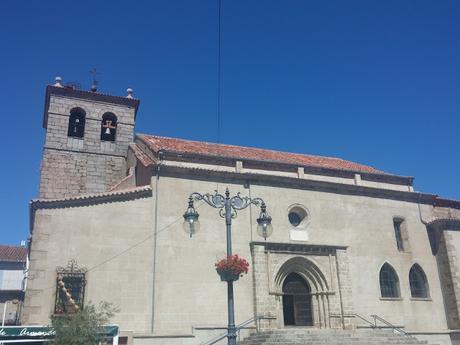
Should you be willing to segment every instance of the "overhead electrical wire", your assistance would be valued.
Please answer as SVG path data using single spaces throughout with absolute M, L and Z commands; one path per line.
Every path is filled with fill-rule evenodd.
M 221 39 L 222 5 L 222 0 L 218 0 L 218 43 L 217 66 L 217 143 L 220 144 L 221 142 L 221 76 L 222 72 L 221 61 Z M 89 268 L 86 272 L 88 273 L 105 264 L 116 259 L 121 256 L 146 242 L 154 236 L 154 234 L 151 234 L 146 237 L 138 242 L 130 246 L 122 251 L 95 265 Z M 166 230 L 173 225 L 182 219 L 182 215 L 167 225 L 159 230 L 158 229 L 157 235 L 162 232 Z M 56 286 L 52 286 L 43 290 L 54 289 Z M 199 204 L 196 208 L 199 208 L 203 204 Z M 26 278 L 33 280 L 33 277 Z M 217 182 L 217 191 L 219 186 Z M 219 151 L 219 144 L 218 149 Z
M 221 28 L 222 0 L 218 0 L 218 50 L 217 73 L 217 143 L 220 144 L 221 142 Z
M 149 235 L 138 242 L 132 245 L 118 253 L 102 261 L 86 270 L 86 273 L 90 272 L 101 266 L 114 260 L 137 247 L 146 242 L 154 236 L 155 235 L 151 234 Z M 157 232 L 157 235 L 162 232 L 166 230 L 178 222 L 178 221 L 183 220 L 183 219 L 182 215 L 176 219 L 162 228 Z M 54 289 L 57 287 L 54 285 L 44 289 L 42 290 Z M 202 203 L 201 203 L 196 206 L 197 209 L 203 205 Z M 35 278 L 33 277 L 27 277 L 27 279 L 32 280 Z

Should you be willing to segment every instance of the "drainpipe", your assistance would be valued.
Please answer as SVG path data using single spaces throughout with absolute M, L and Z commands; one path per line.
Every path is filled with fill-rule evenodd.
M 158 193 L 160 173 L 160 169 L 162 160 L 163 152 L 159 150 L 159 154 L 158 154 L 160 161 L 157 165 L 156 177 L 155 184 L 155 195 L 154 218 L 155 216 L 154 223 L 153 246 L 153 258 L 152 281 L 152 306 L 151 313 L 152 311 L 151 329 L 151 333 L 154 334 L 155 314 L 155 294 L 156 272 L 157 237 L 158 227 Z
M 417 202 L 419 214 L 420 222 L 421 220 L 422 224 L 426 225 L 429 223 L 425 221 L 424 221 L 422 217 L 421 206 L 420 206 L 422 195 L 423 194 L 419 192 L 418 195 L 418 202 Z
M 4 327 L 5 320 L 6 314 L 7 305 L 9 301 L 5 301 L 3 311 L 2 323 L 2 327 Z

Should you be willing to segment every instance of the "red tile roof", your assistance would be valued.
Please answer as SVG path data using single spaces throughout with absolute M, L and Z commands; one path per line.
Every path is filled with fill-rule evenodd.
M 24 262 L 26 261 L 27 253 L 27 248 L 25 247 L 10 246 L 4 245 L 0 245 L 0 261 L 17 262 Z
M 337 158 L 284 152 L 255 148 L 195 141 L 140 134 L 136 136 L 141 140 L 153 151 L 157 153 L 161 150 L 168 152 L 172 152 L 181 154 L 194 154 L 206 156 L 210 156 L 230 158 L 241 160 L 250 160 L 271 162 L 285 164 L 292 164 L 300 166 L 313 167 L 371 173 L 380 174 L 385 174 L 385 173 L 372 167 Z
M 146 167 L 151 165 L 155 163 L 156 161 L 150 158 L 137 144 L 133 143 L 129 145 L 129 149 L 133 152 L 137 159 Z
M 132 196 L 138 194 L 142 195 L 146 192 L 151 192 L 150 186 L 136 186 L 117 190 L 113 190 L 99 193 L 84 194 L 74 195 L 66 197 L 55 199 L 33 199 L 31 202 L 32 205 L 44 205 L 48 204 L 52 205 L 60 202 L 71 201 L 87 201 L 99 199 L 104 199 L 112 197 L 116 198 L 126 196 Z

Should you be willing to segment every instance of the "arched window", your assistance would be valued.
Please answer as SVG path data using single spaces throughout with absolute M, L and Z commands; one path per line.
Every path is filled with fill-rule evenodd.
M 84 110 L 78 107 L 76 108 L 71 109 L 70 114 L 68 126 L 68 136 L 71 137 L 82 138 L 84 137 L 85 125 L 85 118 L 86 114 Z
M 288 215 L 288 219 L 290 223 L 293 227 L 298 227 L 304 225 L 308 219 L 308 212 L 304 206 L 298 205 L 293 206 L 295 207 L 290 207 Z
M 418 264 L 414 264 L 411 268 L 409 274 L 409 280 L 410 284 L 411 296 L 415 298 L 428 298 L 429 294 L 428 284 L 427 281 L 426 276 L 422 268 Z
M 379 277 L 380 285 L 381 297 L 388 298 L 396 298 L 400 297 L 399 280 L 397 275 L 394 269 L 386 262 L 381 268 Z
M 116 136 L 117 122 L 117 117 L 112 113 L 108 112 L 103 115 L 101 125 L 101 140 L 108 141 L 115 141 Z

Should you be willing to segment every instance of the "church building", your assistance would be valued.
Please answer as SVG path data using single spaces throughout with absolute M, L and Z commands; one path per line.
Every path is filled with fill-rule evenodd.
M 123 97 L 78 89 L 64 84 L 59 77 L 54 84 L 47 86 L 43 122 L 46 133 L 41 168 L 39 196 L 30 202 L 30 260 L 22 323 L 29 325 L 49 325 L 51 315 L 76 312 L 90 302 L 108 301 L 118 306 L 119 311 L 112 321 L 120 327 L 120 344 L 149 345 L 197 345 L 225 332 L 227 325 L 227 286 L 216 273 L 215 263 L 226 256 L 226 225 L 221 208 L 209 207 L 211 203 L 221 205 L 228 191 L 232 201 L 232 250 L 249 263 L 249 272 L 234 283 L 236 325 L 248 321 L 247 327 L 256 327 L 260 330 L 300 329 L 319 330 L 351 330 L 380 327 L 398 329 L 435 344 L 460 344 L 460 202 L 413 190 L 413 177 L 395 175 L 375 168 L 341 159 L 163 137 L 152 134 L 135 134 L 134 129 L 140 103 L 130 88 Z M 200 226 L 184 232 L 184 212 L 194 212 Z M 257 231 L 261 214 L 270 217 L 273 233 Z

